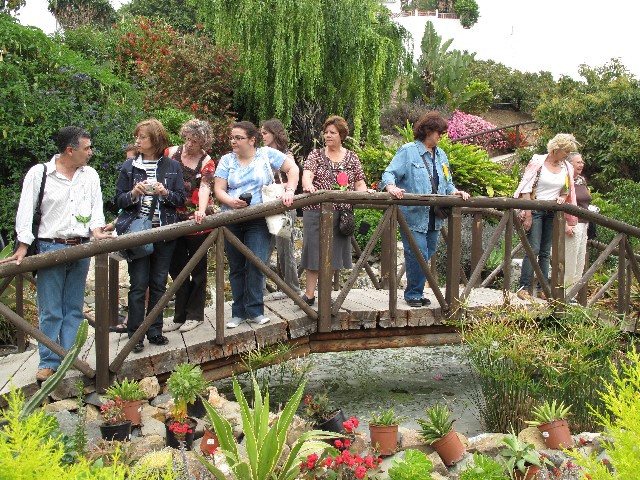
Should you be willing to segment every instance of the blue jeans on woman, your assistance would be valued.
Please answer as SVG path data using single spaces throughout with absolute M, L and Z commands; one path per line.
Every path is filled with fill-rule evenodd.
M 128 297 L 128 317 L 127 322 L 129 339 L 144 321 L 145 313 L 149 313 L 155 306 L 166 291 L 167 278 L 176 241 L 172 240 L 166 242 L 162 241 L 154 243 L 154 249 L 152 254 L 129 262 L 128 267 L 130 279 L 130 287 Z M 161 311 L 149 328 L 146 333 L 148 339 L 162 335 L 163 321 L 163 311 Z M 145 309 L 145 299 L 147 287 L 149 288 L 149 300 Z
M 60 344 L 65 350 L 69 350 L 73 344 L 80 324 L 83 318 L 83 311 L 86 279 L 90 262 L 89 258 L 65 263 L 38 270 L 37 285 L 37 299 L 40 331 L 53 341 Z M 40 359 L 38 369 L 50 368 L 56 371 L 61 362 L 60 357 L 41 343 L 38 347 Z M 69 246 L 38 240 L 38 254 L 67 248 Z
M 548 281 L 549 275 L 553 228 L 554 211 L 533 210 L 531 227 L 527 235 L 527 239 L 533 252 L 536 257 L 544 278 Z M 526 254 L 523 260 L 519 287 L 526 289 L 530 287 L 533 270 L 529 257 Z
M 251 319 L 264 314 L 263 288 L 265 275 L 225 238 L 225 248 L 230 269 L 229 280 L 233 296 L 232 311 L 232 316 L 242 319 Z M 266 263 L 271 237 L 264 218 L 233 224 L 228 226 L 229 231 L 233 234 L 264 263 Z
M 414 300 L 418 300 L 423 298 L 424 287 L 426 283 L 426 276 L 419 264 L 416 255 L 411 249 L 408 242 L 405 237 L 403 232 L 401 232 L 402 242 L 403 240 L 407 284 L 404 294 L 405 301 Z M 430 258 L 435 254 L 440 233 L 438 230 L 430 230 L 426 233 L 411 230 L 413 237 L 426 261 L 429 262 Z

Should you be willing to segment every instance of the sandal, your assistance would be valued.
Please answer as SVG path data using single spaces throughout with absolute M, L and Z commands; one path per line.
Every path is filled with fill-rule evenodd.
M 168 338 L 162 335 L 157 335 L 148 339 L 148 340 L 150 344 L 159 345 L 165 345 L 169 343 L 169 342 Z

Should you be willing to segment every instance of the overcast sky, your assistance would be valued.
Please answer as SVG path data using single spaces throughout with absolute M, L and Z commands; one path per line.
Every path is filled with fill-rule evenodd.
M 476 58 L 495 60 L 524 71 L 549 70 L 557 77 L 562 74 L 578 77 L 578 67 L 582 62 L 592 66 L 602 65 L 613 57 L 619 57 L 625 66 L 640 78 L 640 56 L 638 20 L 640 11 L 640 3 L 635 0 L 610 0 L 606 2 L 597 2 L 593 0 L 537 0 L 533 1 L 511 0 L 477 0 L 480 8 L 480 21 L 469 30 L 462 29 L 456 20 L 438 20 L 435 28 L 444 39 L 455 38 L 451 47 L 477 53 Z M 47 10 L 47 0 L 27 0 L 18 17 L 23 24 L 37 26 L 47 33 L 52 33 L 56 27 L 54 18 Z M 412 33 L 416 42 L 415 52 L 417 56 L 426 18 L 424 17 L 407 18 L 398 20 Z M 123 1 L 113 0 L 112 4 L 117 8 Z

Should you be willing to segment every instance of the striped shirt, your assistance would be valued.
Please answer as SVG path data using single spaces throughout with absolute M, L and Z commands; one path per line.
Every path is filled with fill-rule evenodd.
M 138 158 L 138 162 L 142 164 L 147 176 L 147 182 L 153 185 L 157 182 L 157 175 L 156 175 L 158 160 L 143 160 L 141 154 Z M 141 202 L 141 208 L 139 214 L 140 219 L 148 216 L 151 205 L 154 195 L 152 194 L 145 194 Z M 152 218 L 152 224 L 156 226 L 160 226 L 160 206 L 158 201 L 156 204 L 156 209 Z
M 99 176 L 92 167 L 84 166 L 77 169 L 70 180 L 56 170 L 56 162 L 60 155 L 54 155 L 47 165 L 47 177 L 42 204 L 42 217 L 38 232 L 39 238 L 56 238 L 89 237 L 92 230 L 105 226 L 102 195 Z M 41 163 L 32 167 L 25 176 L 16 218 L 16 229 L 18 241 L 29 245 L 35 240 L 32 231 L 33 216 L 37 202 L 42 179 L 43 167 Z

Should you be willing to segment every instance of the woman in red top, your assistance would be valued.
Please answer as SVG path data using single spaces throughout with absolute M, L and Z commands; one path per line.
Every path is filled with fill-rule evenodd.
M 179 222 L 194 219 L 199 224 L 206 215 L 213 213 L 211 190 L 215 168 L 214 162 L 206 152 L 211 147 L 212 137 L 211 127 L 205 120 L 191 119 L 181 127 L 180 134 L 184 141 L 183 145 L 170 147 L 165 154 L 180 163 L 182 167 L 186 200 L 185 205 L 177 210 Z M 176 293 L 174 318 L 172 323 L 164 327 L 164 333 L 178 329 L 183 333 L 198 327 L 204 319 L 204 309 L 206 301 L 207 271 L 207 257 L 205 254 Z M 187 235 L 177 239 L 169 273 L 174 280 L 205 240 L 209 232 L 205 231 Z

